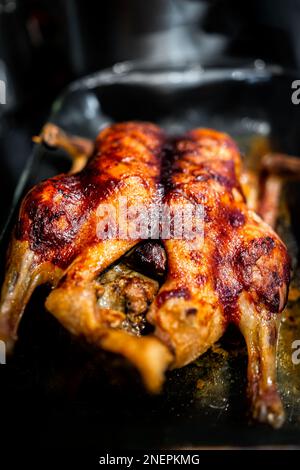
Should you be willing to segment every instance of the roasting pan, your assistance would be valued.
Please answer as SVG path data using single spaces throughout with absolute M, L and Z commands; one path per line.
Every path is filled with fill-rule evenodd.
M 277 448 L 300 448 L 300 366 L 292 363 L 292 343 L 300 337 L 300 275 L 297 261 L 300 242 L 299 209 L 300 205 L 299 183 L 292 181 L 284 186 L 281 204 L 278 231 L 287 244 L 292 258 L 294 272 L 290 298 L 281 327 L 278 360 L 279 385 L 287 416 L 285 425 L 279 430 L 249 422 L 245 397 L 247 356 L 243 338 L 233 327 L 219 343 L 191 365 L 168 373 L 162 395 L 150 396 L 144 391 L 134 370 L 117 356 L 93 351 L 66 332 L 44 308 L 43 302 L 47 293 L 47 287 L 38 288 L 24 314 L 14 355 L 4 365 L 0 365 L 1 423 L 5 423 L 6 435 L 14 442 L 24 442 L 36 447 L 86 447 L 127 449 L 156 448 L 183 449 L 260 447 Z M 202 68 L 199 64 L 182 64 L 175 67 L 163 65 L 156 66 L 139 63 L 123 63 L 72 83 L 53 105 L 49 119 L 71 133 L 94 138 L 101 128 L 112 122 L 130 119 L 155 121 L 173 134 L 198 126 L 211 127 L 229 132 L 238 142 L 248 165 L 254 165 L 257 158 L 271 149 L 300 156 L 300 106 L 292 104 L 292 81 L 298 77 L 276 66 L 267 66 L 259 60 L 239 67 Z M 4 255 L 21 197 L 24 191 L 40 180 L 66 170 L 69 164 L 66 154 L 36 144 L 22 175 L 12 205 L 12 210 L 1 236 L 1 271 L 4 272 Z

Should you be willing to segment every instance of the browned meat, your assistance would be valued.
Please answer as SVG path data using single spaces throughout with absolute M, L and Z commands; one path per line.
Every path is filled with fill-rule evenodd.
M 242 189 L 246 187 L 239 151 L 228 135 L 206 129 L 197 129 L 180 138 L 169 141 L 167 147 L 164 133 L 154 125 L 142 123 L 122 123 L 103 130 L 96 142 L 96 153 L 81 172 L 71 175 L 61 175 L 41 183 L 31 190 L 23 202 L 10 250 L 6 278 L 3 286 L 0 313 L 0 338 L 13 345 L 22 312 L 35 286 L 49 281 L 54 287 L 46 302 L 47 309 L 71 332 L 104 349 L 121 354 L 136 366 L 149 390 L 156 391 L 160 388 L 167 368 L 184 366 L 204 352 L 220 338 L 229 323 L 235 323 L 244 335 L 249 352 L 248 386 L 253 414 L 259 420 L 278 426 L 283 422 L 283 410 L 276 386 L 276 344 L 280 313 L 285 306 L 289 281 L 289 259 L 286 248 L 274 231 L 252 210 L 257 204 L 256 191 L 247 191 L 248 205 Z M 174 219 L 176 212 L 189 205 L 196 209 L 201 205 L 205 212 L 194 211 L 191 217 L 194 227 L 203 227 L 203 232 L 196 231 L 193 241 L 185 235 L 183 224 L 181 237 L 175 236 L 173 225 L 169 236 L 162 236 L 162 244 L 153 241 L 140 244 L 141 239 L 123 239 L 117 235 L 107 239 L 99 239 L 96 234 L 97 210 L 101 202 L 109 203 L 117 209 L 118 196 L 126 196 L 130 207 L 138 201 L 148 207 L 155 202 L 164 202 Z M 55 131 L 49 142 L 57 141 L 80 157 L 82 167 L 83 147 L 90 149 L 92 145 L 73 139 L 69 141 Z M 155 329 L 154 334 L 141 336 L 146 316 Z M 164 165 L 165 174 L 161 175 L 160 159 L 163 154 L 171 157 Z M 164 182 L 164 196 L 156 184 Z M 164 281 L 158 292 L 158 280 Z M 115 264 L 122 257 L 121 263 Z
M 96 275 L 92 269 L 91 262 L 95 261 L 100 272 L 136 244 L 140 240 L 97 240 L 97 207 L 103 202 L 117 205 L 116 196 L 124 196 L 128 198 L 128 205 L 134 204 L 136 200 L 148 205 L 156 194 L 156 184 L 160 171 L 160 149 L 164 139 L 162 131 L 154 125 L 145 123 L 123 123 L 104 130 L 99 136 L 96 143 L 96 153 L 85 168 L 80 173 L 69 175 L 61 175 L 40 183 L 30 191 L 23 201 L 11 246 L 6 279 L 3 287 L 0 320 L 0 336 L 10 342 L 15 338 L 18 324 L 24 307 L 36 285 L 45 282 L 50 282 L 55 285 L 72 262 L 72 275 L 80 277 L 82 282 L 85 274 L 89 279 Z M 89 270 L 84 271 L 82 261 L 89 262 Z M 102 266 L 98 263 L 101 256 Z M 68 279 L 68 273 L 65 278 L 65 284 Z

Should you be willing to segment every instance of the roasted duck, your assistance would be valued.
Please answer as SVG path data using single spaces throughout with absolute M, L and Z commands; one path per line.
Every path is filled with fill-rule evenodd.
M 248 347 L 248 388 L 253 417 L 277 427 L 281 425 L 284 415 L 276 384 L 276 347 L 280 314 L 286 303 L 290 272 L 289 258 L 284 244 L 269 225 L 253 211 L 246 198 L 247 192 L 240 154 L 235 144 L 228 135 L 207 129 L 194 130 L 179 138 L 169 138 L 156 125 L 131 122 L 113 125 L 101 132 L 95 144 L 67 136 L 53 125 L 45 127 L 41 137 L 48 145 L 61 146 L 73 156 L 74 162 L 71 174 L 57 176 L 39 184 L 28 193 L 22 204 L 8 255 L 7 271 L 2 291 L 0 317 L 0 338 L 12 348 L 23 311 L 35 287 L 42 283 L 51 283 L 53 289 L 46 301 L 46 308 L 72 333 L 99 347 L 122 355 L 132 362 L 140 372 L 146 386 L 152 392 L 160 389 L 166 369 L 184 366 L 202 354 L 222 336 L 229 323 L 237 325 L 244 336 Z M 138 202 L 149 208 L 158 203 L 168 207 L 171 221 L 183 207 L 203 207 L 203 212 L 193 211 L 189 213 L 193 227 L 202 227 L 202 232 L 196 230 L 192 238 L 175 235 L 173 224 L 169 233 L 151 241 L 114 235 L 99 239 L 96 233 L 100 204 L 108 204 L 118 212 L 117 200 L 125 196 L 130 207 Z M 108 219 L 107 232 L 112 228 Z

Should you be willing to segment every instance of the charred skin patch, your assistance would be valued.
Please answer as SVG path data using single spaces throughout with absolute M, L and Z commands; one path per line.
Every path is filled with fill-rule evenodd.
M 124 262 L 129 266 L 135 269 L 140 270 L 146 273 L 155 277 L 159 276 L 159 277 L 163 276 L 166 272 L 167 267 L 167 263 L 166 254 L 164 248 L 157 242 L 145 242 L 140 245 L 125 257 Z
M 206 281 L 207 281 L 207 277 L 203 274 L 197 274 L 195 279 L 196 283 L 196 285 L 199 287 L 203 287 L 201 286 L 205 285 Z
M 245 223 L 245 216 L 241 211 L 237 209 L 234 209 L 228 212 L 228 219 L 229 223 L 233 228 L 237 228 L 242 227 Z
M 204 183 L 209 185 L 210 181 L 217 183 L 228 191 L 234 187 L 239 186 L 236 173 L 235 162 L 231 159 L 227 157 L 223 159 L 222 164 L 216 165 L 216 158 L 212 158 L 214 152 L 218 146 L 218 142 L 210 141 L 207 147 L 200 144 L 192 135 L 187 136 L 184 140 L 180 139 L 174 139 L 173 160 L 172 172 L 169 172 L 169 177 L 172 181 L 168 187 L 173 187 L 179 184 L 180 180 L 190 181 L 196 183 Z
M 197 308 L 188 308 L 187 310 L 186 308 L 185 314 L 188 316 L 192 316 L 196 315 L 198 311 Z
M 263 303 L 272 314 L 280 311 L 280 289 L 289 282 L 289 276 L 288 261 L 277 242 L 271 236 L 258 238 L 234 247 L 229 237 L 222 240 L 222 237 L 213 257 L 214 265 L 215 288 L 217 292 L 225 313 L 230 321 L 238 322 L 238 317 L 237 300 L 242 291 L 248 291 L 254 298 Z M 276 247 L 283 256 L 283 263 L 279 263 L 278 270 L 276 265 L 271 269 L 273 259 L 272 254 Z
M 239 311 L 237 305 L 237 301 L 239 296 L 243 289 L 243 285 L 239 281 L 232 272 L 232 269 L 230 265 L 230 261 L 228 260 L 224 263 L 219 259 L 216 264 L 215 269 L 215 288 L 222 306 L 226 321 L 231 322 L 237 323 L 239 319 Z M 227 275 L 228 272 L 231 275 Z
M 268 236 L 266 237 L 261 237 L 257 239 L 251 240 L 249 244 L 242 248 L 238 256 L 237 263 L 241 263 L 242 266 L 246 269 L 250 264 L 250 266 L 256 263 L 259 258 L 264 255 L 269 255 L 275 247 L 275 242 L 273 238 Z
M 236 266 L 236 271 L 239 272 L 239 278 L 243 284 L 244 289 L 254 294 L 267 308 L 272 313 L 278 313 L 281 309 L 280 290 L 289 283 L 290 272 L 289 265 L 289 258 L 284 247 L 271 237 L 267 236 L 252 240 L 247 245 L 243 245 L 235 260 Z M 278 262 L 274 261 L 277 258 Z
M 198 251 L 196 250 L 192 250 L 190 253 L 190 259 L 197 264 L 200 264 L 203 259 L 203 258 L 202 254 Z

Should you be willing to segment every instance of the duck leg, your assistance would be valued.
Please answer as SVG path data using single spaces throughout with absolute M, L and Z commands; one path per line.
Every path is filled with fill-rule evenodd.
M 266 310 L 261 312 L 257 312 L 252 303 L 247 300 L 245 295 L 239 301 L 241 316 L 240 315 L 239 327 L 246 341 L 248 353 L 248 396 L 250 401 L 252 417 L 257 420 L 271 425 L 277 429 L 283 424 L 285 416 L 283 406 L 278 391 L 276 381 L 276 355 L 278 335 L 278 330 L 280 322 L 280 315 L 275 316 Z
M 81 171 L 85 166 L 95 149 L 95 143 L 91 140 L 65 133 L 61 128 L 51 123 L 47 123 L 43 128 L 40 135 L 33 138 L 33 142 L 39 143 L 44 142 L 48 147 L 64 149 L 72 160 L 72 166 L 69 172 L 71 174 Z

